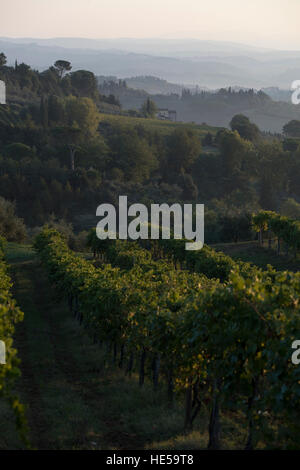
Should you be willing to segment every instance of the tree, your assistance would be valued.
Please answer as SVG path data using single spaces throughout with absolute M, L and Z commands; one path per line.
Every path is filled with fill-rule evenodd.
M 260 203 L 263 208 L 269 210 L 274 210 L 277 206 L 278 195 L 288 192 L 290 183 L 288 175 L 289 163 L 288 153 L 283 150 L 281 143 L 276 141 L 274 142 L 264 142 L 257 146 L 256 150 L 259 163 L 258 172 L 260 179 Z
M 287 138 L 283 140 L 282 145 L 284 150 L 287 151 L 292 152 L 296 152 L 300 144 L 300 143 L 299 139 L 291 138 Z
M 113 159 L 112 157 L 111 167 L 117 167 L 121 169 L 127 178 L 132 181 L 141 182 L 149 177 L 152 171 L 158 167 L 158 162 L 156 156 L 146 140 L 147 139 L 140 138 L 134 133 L 125 132 L 113 137 L 110 141 L 110 146 L 112 151 Z
M 174 131 L 169 137 L 168 148 L 169 146 L 168 159 L 168 171 L 172 170 L 173 172 L 178 173 L 183 169 L 184 171 L 188 171 L 191 167 L 194 162 L 201 151 L 201 144 L 200 140 L 197 135 L 193 131 L 183 128 L 179 128 L 174 130 Z
M 292 120 L 287 123 L 287 124 L 283 126 L 283 130 L 284 134 L 290 137 L 300 137 L 300 121 L 298 120 Z
M 95 98 L 98 92 L 97 80 L 95 76 L 92 72 L 84 70 L 79 70 L 70 74 L 70 78 L 72 87 L 75 88 L 79 96 L 86 97 Z
M 48 102 L 46 97 L 42 96 L 40 102 L 40 121 L 43 127 L 46 128 L 48 127 Z
M 246 153 L 250 148 L 251 144 L 241 138 L 237 131 L 232 132 L 230 131 L 224 131 L 220 136 L 220 148 L 223 161 L 223 166 L 224 176 L 230 177 L 237 171 L 241 169 L 241 165 Z
M 300 219 L 300 204 L 296 200 L 292 198 L 289 198 L 282 202 L 282 203 L 280 207 L 280 213 L 285 216 L 295 219 Z
M 259 129 L 255 124 L 250 121 L 248 117 L 242 114 L 238 114 L 233 117 L 230 123 L 230 126 L 233 131 L 238 131 L 239 135 L 243 138 L 250 141 L 254 141 L 258 138 L 260 133 Z
M 78 164 L 82 167 L 87 169 L 91 168 L 95 169 L 99 171 L 104 171 L 107 163 L 109 149 L 102 135 L 98 134 L 95 137 L 86 141 L 84 147 L 84 152 L 79 151 L 78 158 Z
M 155 103 L 149 98 L 147 98 L 147 99 L 142 106 L 141 109 L 142 114 L 146 117 L 155 117 L 155 115 L 157 111 L 157 107 Z
M 65 114 L 64 101 L 60 98 L 59 97 L 52 94 L 51 94 L 48 99 L 48 118 L 50 123 L 63 123 L 65 118 Z
M 277 202 L 275 194 L 274 187 L 270 179 L 268 179 L 266 175 L 263 175 L 260 182 L 260 198 L 259 202 L 262 208 L 266 210 L 273 210 L 276 208 Z
M 35 152 L 31 147 L 27 145 L 22 143 L 15 142 L 10 144 L 6 146 L 4 151 L 6 156 L 15 160 L 20 160 L 24 158 L 32 158 L 35 156 Z
M 192 176 L 189 174 L 182 172 L 179 179 L 180 186 L 181 186 L 183 190 L 182 195 L 183 199 L 186 200 L 192 201 L 197 199 L 198 195 L 198 189 L 193 180 Z
M 7 59 L 4 53 L 2 51 L 0 54 L 0 66 L 4 66 L 7 62 Z
M 58 73 L 60 78 L 62 78 L 64 73 L 71 70 L 72 68 L 71 63 L 65 60 L 57 60 L 54 65 Z
M 76 170 L 75 169 L 75 157 L 76 151 L 80 150 L 80 144 L 82 140 L 83 136 L 81 129 L 77 127 L 67 126 L 58 127 L 54 128 L 52 132 L 54 137 L 58 139 L 68 146 L 70 153 L 70 166 L 72 171 Z
M 115 105 L 121 108 L 121 104 L 118 98 L 115 97 L 115 95 L 111 94 L 107 97 L 109 98 L 106 98 L 106 102 L 110 104 Z
M 34 73 L 29 65 L 24 63 L 18 64 L 17 71 L 18 80 L 21 88 L 22 89 L 26 87 L 29 88 L 32 86 L 32 80 L 34 76 Z
M 11 202 L 6 200 L 2 197 L 0 197 L 0 236 L 4 236 L 8 241 L 15 241 L 19 242 L 23 241 L 26 237 L 26 228 L 23 222 L 23 219 L 18 218 L 15 214 L 15 205 Z
M 205 136 L 202 140 L 203 147 L 204 146 L 212 146 L 213 144 L 213 137 L 211 133 L 209 132 L 207 132 Z
M 78 98 L 73 96 L 66 99 L 65 104 L 66 115 L 67 121 L 69 126 L 78 127 L 82 130 L 83 134 L 88 138 L 95 136 L 98 129 L 99 124 L 100 120 L 100 116 L 97 107 L 93 101 L 89 98 Z

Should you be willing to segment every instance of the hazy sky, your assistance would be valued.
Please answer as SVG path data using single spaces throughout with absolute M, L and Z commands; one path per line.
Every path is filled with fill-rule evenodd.
M 230 40 L 257 45 L 280 48 L 300 49 L 300 0 L 108 0 L 0 0 L 1 4 L 0 36 L 19 37 L 86 37 L 90 38 L 141 37 L 191 37 L 203 39 Z

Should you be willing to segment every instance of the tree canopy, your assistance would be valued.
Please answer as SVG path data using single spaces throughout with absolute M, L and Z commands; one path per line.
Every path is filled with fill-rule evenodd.
M 283 126 L 283 130 L 284 134 L 290 137 L 300 137 L 300 121 L 298 120 L 292 120 L 287 123 L 287 124 Z
M 233 117 L 230 123 L 230 126 L 233 131 L 238 131 L 239 135 L 243 138 L 250 141 L 256 141 L 260 134 L 259 128 L 255 124 L 250 121 L 248 117 L 242 114 L 238 114 Z
M 57 60 L 54 65 L 54 66 L 58 73 L 61 79 L 63 77 L 64 73 L 71 70 L 72 68 L 71 64 L 69 61 L 63 60 Z

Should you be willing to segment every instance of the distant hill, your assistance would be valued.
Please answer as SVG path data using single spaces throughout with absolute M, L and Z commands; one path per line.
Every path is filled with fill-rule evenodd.
M 151 76 L 139 76 L 135 77 L 124 78 L 127 84 L 130 88 L 141 90 L 145 90 L 148 94 L 169 94 L 174 93 L 181 94 L 182 90 L 185 87 L 182 85 L 174 84 L 160 78 Z
M 202 90 L 207 91 L 210 89 L 207 87 L 201 87 L 189 84 L 179 84 L 171 83 L 166 80 L 150 75 L 146 76 L 126 77 L 124 79 L 129 89 L 138 90 L 147 92 L 149 94 L 181 94 L 184 89 L 188 89 L 194 92 Z M 103 83 L 112 82 L 118 82 L 118 77 L 114 76 L 99 76 L 97 77 L 99 85 L 103 85 Z
M 300 51 L 281 51 L 261 49 L 234 43 L 215 41 L 185 40 L 137 39 L 100 40 L 73 38 L 38 39 L 34 38 L 20 39 L 0 38 L 0 50 L 7 55 L 9 63 L 13 64 L 16 59 L 20 62 L 24 62 L 39 70 L 43 70 L 57 59 L 65 59 L 72 62 L 73 70 L 82 69 L 90 70 L 97 75 L 112 75 L 122 78 L 140 76 L 156 76 L 175 84 L 189 84 L 213 89 L 228 86 L 238 86 L 250 88 L 275 87 L 289 89 L 292 82 L 300 77 Z
M 127 87 L 119 86 L 117 81 L 111 81 L 111 87 L 100 86 L 100 92 L 106 94 L 112 93 L 117 96 L 121 104 L 124 109 L 140 109 L 142 105 L 149 96 L 154 101 L 158 108 L 164 108 L 176 110 L 178 121 L 187 122 L 194 122 L 198 124 L 206 123 L 211 126 L 228 127 L 233 116 L 240 113 L 246 115 L 264 131 L 275 133 L 281 133 L 284 125 L 289 121 L 293 119 L 300 120 L 300 105 L 296 106 L 290 102 L 278 101 L 273 101 L 269 95 L 261 91 L 257 91 L 246 89 L 221 89 L 213 92 L 199 91 L 196 93 L 187 89 L 179 94 L 166 94 L 160 93 L 154 94 L 150 94 L 140 89 L 139 90 L 130 88 L 126 80 Z
M 56 46 L 71 49 L 110 50 L 121 50 L 131 52 L 154 55 L 163 56 L 183 57 L 212 54 L 216 55 L 220 54 L 227 55 L 239 55 L 242 53 L 253 54 L 270 53 L 275 52 L 270 49 L 260 48 L 234 42 L 193 39 L 173 39 L 151 38 L 111 38 L 107 39 L 79 38 L 66 37 L 48 38 L 12 38 L 0 37 L 0 40 L 2 40 L 17 44 L 36 44 L 42 46 Z
M 27 67 L 31 86 L 27 86 L 26 94 L 22 91 L 24 84 L 20 85 L 9 83 L 7 90 L 10 103 L 38 102 L 42 93 L 64 94 L 66 90 L 62 90 L 54 80 L 49 89 L 48 80 L 52 77 L 48 67 L 58 59 L 68 59 L 72 65 L 71 77 L 76 70 L 83 69 L 93 71 L 98 77 L 99 90 L 102 96 L 100 111 L 119 114 L 118 102 L 107 96 L 111 94 L 118 98 L 124 110 L 132 109 L 139 110 L 149 95 L 154 100 L 158 108 L 165 108 L 176 110 L 178 120 L 184 122 L 206 123 L 212 126 L 228 127 L 233 116 L 240 113 L 245 114 L 263 130 L 280 133 L 284 124 L 293 119 L 300 120 L 300 106 L 292 105 L 288 98 L 291 82 L 297 78 L 296 68 L 289 68 L 296 60 L 298 52 L 270 51 L 261 51 L 254 48 L 246 49 L 250 56 L 240 55 L 247 52 L 240 46 L 232 46 L 233 55 L 229 55 L 230 45 L 224 44 L 224 54 L 221 58 L 209 53 L 212 48 L 206 43 L 208 51 L 206 56 L 202 55 L 204 43 L 198 41 L 195 47 L 199 47 L 197 57 L 189 58 L 166 57 L 116 50 L 72 48 L 28 42 L 21 43 L 0 40 L 0 48 L 7 56 L 9 65 L 18 62 L 18 69 L 26 69 L 22 62 L 28 63 L 32 68 Z M 284 87 L 272 85 L 276 78 L 275 68 L 280 68 L 280 64 L 285 64 L 278 75 L 286 77 L 292 71 L 290 83 Z M 64 85 L 70 94 L 76 91 L 66 75 Z M 39 76 L 31 69 L 48 70 Z M 174 42 L 170 44 L 161 42 L 165 47 L 174 46 Z M 182 42 L 180 50 L 184 56 L 183 46 L 188 44 Z M 266 87 L 259 86 L 264 80 L 268 82 Z M 266 93 L 254 92 L 260 88 L 264 89 Z M 256 57 L 268 57 L 265 62 Z M 211 45 L 215 48 L 221 45 L 215 43 Z M 40 83 L 35 85 L 35 79 Z
M 291 101 L 292 91 L 288 90 L 281 89 L 277 87 L 270 87 L 266 88 L 262 88 L 262 91 L 272 98 L 272 100 L 277 101 L 282 101 L 286 102 L 291 103 Z

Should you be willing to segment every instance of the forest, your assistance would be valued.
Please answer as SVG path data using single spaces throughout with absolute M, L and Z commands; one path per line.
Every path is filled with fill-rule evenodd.
M 30 229 L 43 225 L 49 218 L 62 219 L 74 226 L 77 232 L 95 225 L 95 208 L 103 202 L 116 203 L 119 194 L 127 194 L 130 202 L 190 202 L 199 201 L 206 205 L 206 238 L 208 242 L 223 242 L 249 239 L 251 232 L 250 214 L 260 209 L 280 211 L 284 215 L 299 217 L 300 140 L 299 121 L 292 120 L 283 127 L 282 134 L 265 134 L 244 115 L 232 116 L 229 129 L 200 125 L 157 121 L 141 107 L 138 116 L 131 116 L 121 108 L 117 98 L 100 94 L 95 75 L 88 71 L 71 71 L 71 63 L 57 64 L 40 73 L 23 64 L 17 64 L 13 67 L 6 66 L 2 57 L 0 77 L 7 84 L 7 106 L 1 106 L 0 123 L 0 196 L 15 205 L 16 213 Z

